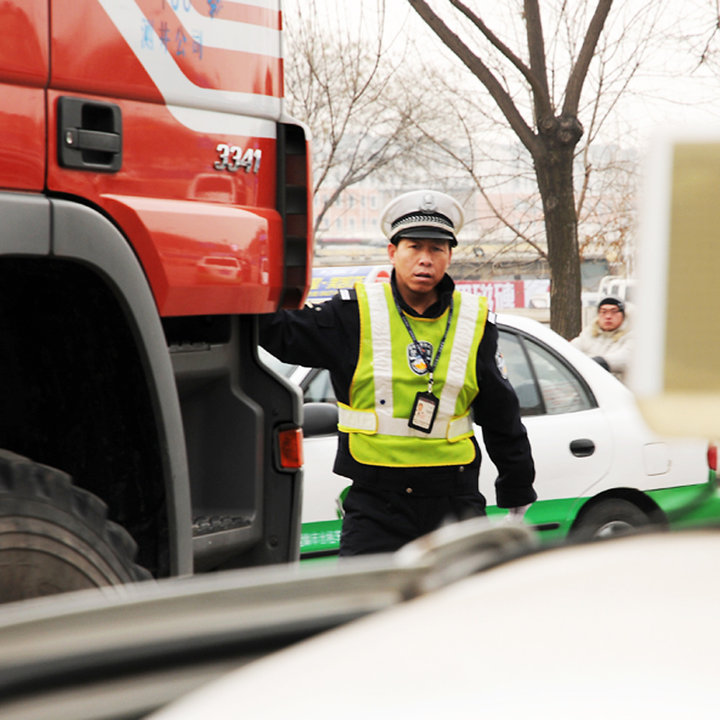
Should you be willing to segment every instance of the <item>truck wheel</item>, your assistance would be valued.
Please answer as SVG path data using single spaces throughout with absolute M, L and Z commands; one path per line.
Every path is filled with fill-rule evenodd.
M 634 504 L 624 499 L 608 499 L 591 507 L 580 516 L 574 529 L 575 536 L 586 540 L 607 538 L 631 533 L 638 528 L 646 526 L 650 523 L 650 518 L 639 508 Z
M 107 519 L 107 509 L 104 503 L 90 493 L 72 485 L 70 477 L 61 471 L 36 463 L 10 452 L 0 450 L 0 603 L 59 593 L 150 579 L 150 573 L 133 563 L 136 550 L 135 542 L 123 528 Z

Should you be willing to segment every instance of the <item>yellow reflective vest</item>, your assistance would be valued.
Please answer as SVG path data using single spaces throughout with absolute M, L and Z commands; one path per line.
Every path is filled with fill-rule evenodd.
M 348 433 L 350 454 L 358 461 L 365 464 L 392 467 L 467 465 L 476 458 L 470 407 L 478 392 L 476 369 L 478 347 L 482 338 L 488 313 L 487 299 L 455 291 L 453 295 L 453 312 L 445 343 L 433 375 L 433 393 L 440 401 L 431 433 L 410 428 L 408 422 L 417 393 L 428 390 L 428 369 L 419 355 L 395 304 L 390 283 L 358 284 L 356 288 L 360 318 L 360 351 L 350 390 L 350 405 L 339 403 L 339 430 Z M 431 344 L 433 361 L 448 323 L 449 307 L 439 318 L 422 318 L 406 315 L 418 342 Z

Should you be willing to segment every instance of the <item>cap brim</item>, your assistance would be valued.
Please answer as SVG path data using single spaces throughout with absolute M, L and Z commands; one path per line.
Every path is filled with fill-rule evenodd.
M 413 227 L 400 229 L 391 237 L 390 242 L 395 243 L 404 238 L 413 239 L 430 239 L 449 240 L 452 246 L 456 245 L 457 241 L 455 236 L 451 231 L 429 226 L 423 226 L 419 227 Z

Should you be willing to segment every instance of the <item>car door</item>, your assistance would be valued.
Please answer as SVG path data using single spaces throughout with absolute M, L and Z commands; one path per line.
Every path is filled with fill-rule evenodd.
M 540 501 L 575 498 L 607 473 L 613 458 L 612 438 L 607 421 L 589 386 L 575 367 L 551 347 L 521 331 L 505 326 L 500 326 L 499 348 L 504 358 L 509 380 L 513 386 L 520 402 L 522 419 L 528 433 L 536 468 L 535 487 Z M 485 451 L 481 471 L 480 488 L 491 506 L 495 501 L 494 483 L 498 472 Z M 476 433 L 482 443 L 479 427 Z

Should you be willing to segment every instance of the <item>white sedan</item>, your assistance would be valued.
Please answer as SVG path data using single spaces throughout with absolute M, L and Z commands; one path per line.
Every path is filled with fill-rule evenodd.
M 720 499 L 716 491 L 714 473 L 709 473 L 706 440 L 662 439 L 652 433 L 641 416 L 632 393 L 613 376 L 543 324 L 518 315 L 498 315 L 499 345 L 506 362 L 509 379 L 516 391 L 535 460 L 537 499 L 525 518 L 547 540 L 561 540 L 571 532 L 587 536 L 602 536 L 649 524 L 679 526 L 720 517 Z M 305 465 L 302 556 L 336 552 L 341 524 L 340 495 L 350 482 L 331 470 L 336 448 L 334 397 L 327 370 L 284 366 L 285 373 L 303 389 L 305 404 Z M 484 449 L 480 427 L 475 427 L 483 455 L 479 488 L 489 502 L 488 513 L 491 517 L 504 513 L 495 506 L 494 481 L 498 473 Z

